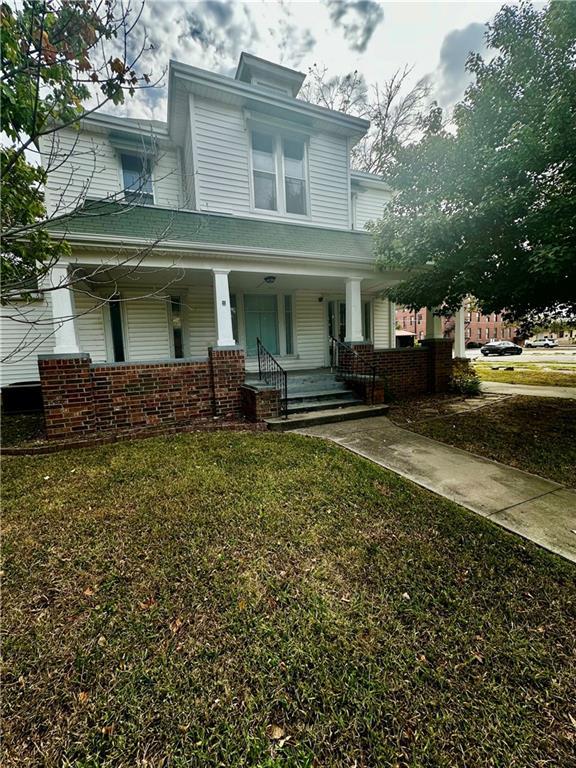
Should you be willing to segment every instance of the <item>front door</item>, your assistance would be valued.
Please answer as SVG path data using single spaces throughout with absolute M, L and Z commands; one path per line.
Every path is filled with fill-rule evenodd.
M 273 355 L 277 355 L 279 351 L 278 344 L 278 318 L 277 299 L 276 295 L 257 294 L 257 295 L 244 295 L 244 305 L 246 340 L 246 350 L 248 356 L 257 356 L 257 338 L 259 338 L 268 351 Z

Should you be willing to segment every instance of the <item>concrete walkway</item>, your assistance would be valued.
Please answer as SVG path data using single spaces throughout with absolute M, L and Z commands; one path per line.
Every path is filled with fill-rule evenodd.
M 546 386 L 539 386 L 482 381 L 481 386 L 482 392 L 493 394 L 520 395 L 552 398 L 571 399 L 576 399 L 576 387 Z
M 475 512 L 555 553 L 576 563 L 576 492 L 559 484 L 475 455 L 398 427 L 385 416 L 343 423 L 322 425 L 296 431 L 302 434 L 326 438 L 399 474 L 426 488 Z

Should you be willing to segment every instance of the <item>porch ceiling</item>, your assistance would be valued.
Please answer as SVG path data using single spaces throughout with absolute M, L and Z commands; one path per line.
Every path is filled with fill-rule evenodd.
M 163 286 L 184 289 L 194 286 L 204 286 L 209 290 L 213 290 L 213 274 L 211 270 L 181 268 L 177 266 L 162 268 L 150 268 L 141 266 L 134 270 L 131 266 L 99 270 L 93 279 L 94 267 L 88 263 L 83 265 L 78 263 L 77 268 L 84 269 L 90 283 L 103 285 L 114 284 L 122 287 L 156 289 Z M 283 293 L 301 291 L 317 293 L 319 297 L 344 294 L 346 278 L 342 276 L 285 274 L 272 270 L 262 272 L 231 270 L 229 274 L 230 291 L 245 293 L 258 292 Z M 362 292 L 376 294 L 390 284 L 390 280 L 383 279 L 383 275 L 377 272 L 363 278 L 361 286 Z M 271 277 L 275 277 L 273 282 L 266 281 Z

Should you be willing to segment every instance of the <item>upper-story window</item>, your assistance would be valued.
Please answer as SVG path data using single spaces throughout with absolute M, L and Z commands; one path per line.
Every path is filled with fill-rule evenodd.
M 282 143 L 284 164 L 285 198 L 286 212 L 301 215 L 306 215 L 306 184 L 304 164 L 304 154 L 305 150 L 303 141 L 290 139 L 284 139 Z
M 121 158 L 123 176 L 124 194 L 125 198 L 131 202 L 146 204 L 154 204 L 151 170 L 150 164 L 146 157 L 135 154 L 126 154 L 122 153 Z
M 277 211 L 282 214 L 305 216 L 308 214 L 306 165 L 305 160 L 305 144 L 303 140 L 283 137 L 257 130 L 252 130 L 251 135 L 253 178 L 254 208 L 267 211 Z M 281 179 L 280 185 L 277 179 Z
M 275 141 L 273 136 L 253 130 L 252 138 L 253 177 L 254 181 L 254 204 L 256 208 L 273 211 L 277 210 L 277 196 L 275 146 Z

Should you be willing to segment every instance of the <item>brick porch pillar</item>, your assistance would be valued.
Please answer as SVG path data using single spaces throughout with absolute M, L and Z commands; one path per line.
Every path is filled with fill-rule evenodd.
M 450 379 L 452 371 L 452 339 L 431 338 L 422 341 L 421 345 L 426 348 L 429 356 L 429 387 L 431 392 L 439 393 L 448 391 Z
M 245 354 L 242 348 L 236 346 L 232 347 L 214 347 L 208 348 L 212 382 L 213 410 L 214 416 L 229 418 L 239 418 L 242 413 L 242 398 L 241 389 L 245 379 Z
M 46 431 L 49 438 L 64 439 L 74 436 L 78 437 L 91 433 L 95 427 L 95 417 L 91 371 L 91 359 L 87 353 L 71 353 L 67 354 L 38 355 L 38 362 L 44 407 Z

